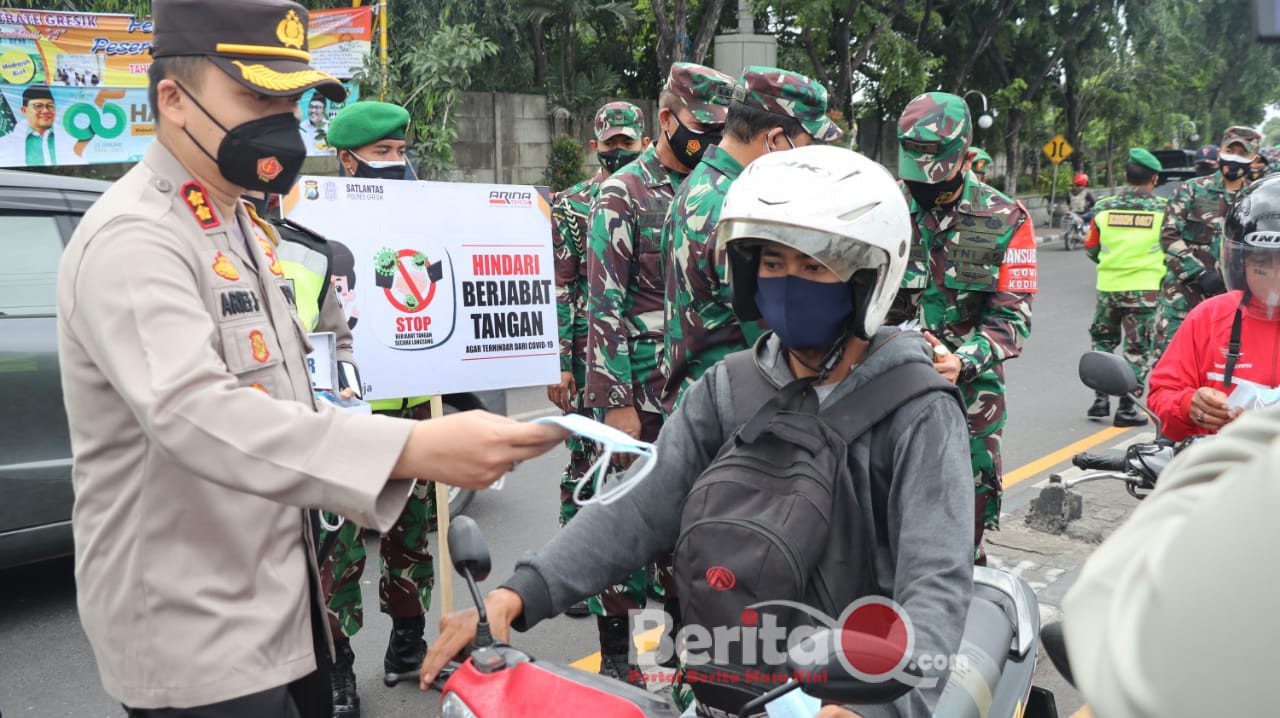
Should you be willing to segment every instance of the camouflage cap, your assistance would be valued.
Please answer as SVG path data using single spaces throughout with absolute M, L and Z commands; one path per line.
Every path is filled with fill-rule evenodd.
M 1257 153 L 1260 147 L 1262 137 L 1257 131 L 1249 127 L 1241 126 L 1231 126 L 1224 132 L 1220 146 L 1224 152 L 1231 143 L 1237 143 L 1242 145 L 1246 155 L 1252 155 Z
M 796 119 L 807 133 L 813 136 L 817 141 L 827 143 L 838 140 L 843 132 L 827 115 L 827 91 L 821 84 L 803 75 L 774 67 L 750 66 L 744 69 L 733 98 L 747 106 Z
M 993 160 L 991 156 L 982 148 L 978 147 L 971 147 L 969 153 L 972 163 L 972 168 L 978 172 L 985 172 L 986 168 Z
M 899 145 L 899 175 L 903 180 L 934 183 L 946 180 L 964 160 L 972 138 L 971 120 L 968 106 L 961 97 L 948 93 L 932 92 L 918 96 L 907 105 L 898 121 L 897 134 Z
M 594 130 L 596 139 L 602 142 L 618 135 L 622 135 L 630 139 L 640 139 L 644 132 L 644 116 L 642 110 L 634 104 L 622 101 L 616 101 L 605 104 L 597 111 L 594 121 Z
M 729 104 L 734 92 L 735 84 L 731 77 L 714 69 L 693 63 L 674 63 L 663 89 L 680 99 L 698 122 L 709 125 L 724 125 Z

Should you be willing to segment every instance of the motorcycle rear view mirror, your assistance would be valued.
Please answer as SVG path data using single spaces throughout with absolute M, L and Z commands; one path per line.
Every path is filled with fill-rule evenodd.
M 841 654 L 854 666 L 896 666 L 903 655 L 903 647 L 877 635 L 844 630 L 825 629 L 803 639 L 789 655 L 788 668 L 801 684 L 806 693 L 827 701 L 842 703 L 875 705 L 889 703 L 913 689 L 913 685 L 894 678 L 881 681 L 870 681 L 850 673 Z M 900 672 L 916 677 L 920 676 L 919 669 L 908 664 Z
M 1142 387 L 1129 364 L 1122 358 L 1110 353 L 1091 351 L 1081 356 L 1078 370 L 1080 379 L 1088 388 L 1113 396 L 1129 395 Z
M 484 581 L 491 571 L 491 556 L 485 540 L 481 531 L 473 519 L 465 516 L 460 516 L 453 519 L 448 530 L 448 540 L 454 568 L 460 574 L 469 575 L 476 581 Z

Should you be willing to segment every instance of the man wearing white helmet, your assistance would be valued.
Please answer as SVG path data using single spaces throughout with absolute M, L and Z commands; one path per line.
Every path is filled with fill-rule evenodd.
M 614 502 L 588 506 L 543 549 L 517 563 L 516 572 L 485 600 L 495 634 L 506 640 L 510 625 L 522 631 L 609 586 L 636 566 L 675 551 L 686 619 L 699 614 L 698 597 L 714 603 L 706 588 L 747 590 L 757 601 L 797 600 L 833 616 L 865 595 L 890 596 L 910 617 L 916 655 L 956 655 L 972 590 L 972 489 L 966 421 L 954 391 L 934 372 L 929 347 L 920 334 L 881 327 L 903 275 L 912 231 L 906 202 L 885 168 L 854 152 L 817 145 L 763 157 L 752 163 L 728 192 L 718 231 L 730 254 L 729 274 L 735 310 L 746 320 L 764 318 L 773 329 L 749 349 L 718 362 L 690 387 L 657 439 L 653 470 Z M 840 446 L 832 465 L 839 472 L 847 465 L 849 488 L 831 493 L 830 534 L 837 542 L 804 549 L 798 560 L 817 566 L 812 576 L 825 577 L 825 601 L 781 595 L 781 587 L 745 565 L 718 587 L 710 578 L 714 570 L 724 575 L 744 561 L 739 545 L 692 541 L 689 494 L 725 465 L 716 457 L 749 435 L 756 404 L 747 406 L 750 382 L 796 387 L 804 412 L 816 410 L 827 425 L 852 403 L 870 414 L 876 407 L 844 401 L 889 374 L 906 368 L 945 387 L 882 403 L 884 417 Z M 446 616 L 421 672 L 425 683 L 433 679 L 447 660 L 474 637 L 476 614 L 470 611 Z M 945 681 L 945 668 L 924 673 L 939 680 L 935 689 L 915 689 L 889 706 L 828 707 L 822 715 L 928 716 Z M 683 563 L 692 555 L 707 555 L 714 568 L 690 567 L 693 590 L 686 595 Z M 733 714 L 734 705 L 712 705 L 694 682 L 702 715 Z M 846 555 L 838 572 L 822 573 L 826 555 Z M 713 632 L 725 627 L 708 621 L 700 624 Z M 768 389 L 770 397 L 788 392 Z

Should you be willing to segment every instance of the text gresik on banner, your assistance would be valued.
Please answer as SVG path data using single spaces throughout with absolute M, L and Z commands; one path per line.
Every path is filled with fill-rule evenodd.
M 284 203 L 288 217 L 328 237 L 333 249 L 333 287 L 351 326 L 367 399 L 392 398 L 550 384 L 558 378 L 559 368 L 549 203 L 539 191 L 530 187 L 316 177 L 303 177 Z

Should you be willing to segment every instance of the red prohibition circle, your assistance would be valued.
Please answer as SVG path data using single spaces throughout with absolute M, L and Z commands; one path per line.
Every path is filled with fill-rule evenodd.
M 417 307 L 411 308 L 394 296 L 391 288 L 383 288 L 384 294 L 393 307 L 404 313 L 415 314 L 424 310 L 431 302 L 436 291 L 436 283 L 431 281 L 425 297 L 421 295 L 418 288 L 404 267 L 404 261 L 420 253 L 416 250 L 410 249 L 402 249 L 397 254 L 397 270 L 405 281 L 418 303 Z

